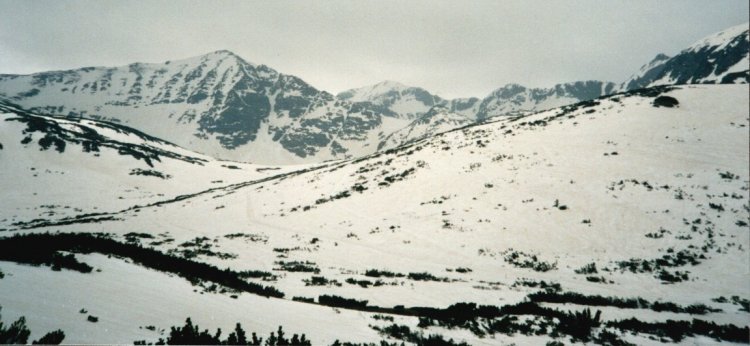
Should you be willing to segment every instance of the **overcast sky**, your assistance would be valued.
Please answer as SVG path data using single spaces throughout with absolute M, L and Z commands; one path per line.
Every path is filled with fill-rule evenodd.
M 225 48 L 254 63 L 269 65 L 281 72 L 298 76 L 320 89 L 335 93 L 385 80 L 393 80 L 427 89 L 444 97 L 485 96 L 493 89 L 512 82 L 534 87 L 548 87 L 560 82 L 591 79 L 622 81 L 661 51 L 671 56 L 702 37 L 748 21 L 748 0 L 534 1 L 268 1 L 262 2 L 240 1 L 16 1 L 0 0 L 0 73 L 25 73 L 90 66 L 115 66 L 138 62 L 160 62 L 194 56 Z

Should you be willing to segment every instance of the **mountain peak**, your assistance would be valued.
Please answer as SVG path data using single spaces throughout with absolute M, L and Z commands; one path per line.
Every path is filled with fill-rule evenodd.
M 412 88 L 399 82 L 389 80 L 385 80 L 374 84 L 355 88 L 344 91 L 338 94 L 338 98 L 350 100 L 356 102 L 367 101 L 371 101 L 375 98 L 381 97 L 385 94 L 393 92 L 400 92 L 404 90 Z
M 494 90 L 491 95 L 494 95 L 506 98 L 526 91 L 527 88 L 525 86 L 515 83 L 509 83 Z
M 222 50 L 217 50 L 209 53 L 206 55 L 214 55 L 231 56 L 237 56 L 236 54 L 230 51 L 225 49 L 220 49 Z
M 650 65 L 661 61 L 668 60 L 670 57 L 665 54 L 661 53 L 658 53 L 649 63 Z
M 243 64 L 254 66 L 256 65 L 247 61 L 238 55 L 231 51 L 224 49 L 222 49 L 205 54 L 201 56 L 202 60 L 232 61 Z
M 358 102 L 366 101 L 373 102 L 377 99 L 385 96 L 394 92 L 399 93 L 408 89 L 421 89 L 419 88 L 411 87 L 395 81 L 385 80 L 374 84 L 356 88 L 350 89 L 342 92 L 337 95 L 338 98 Z
M 707 47 L 716 47 L 721 48 L 734 41 L 740 36 L 748 36 L 749 27 L 750 23 L 746 23 L 728 28 L 720 32 L 709 35 L 691 45 L 687 50 L 698 50 Z
M 651 62 L 641 67 L 640 71 L 620 85 L 620 90 L 626 90 L 668 84 L 723 83 L 747 83 L 750 79 L 750 73 L 747 62 L 750 57 L 750 41 L 748 37 L 748 22 L 705 37 L 699 40 L 673 57 L 669 58 L 662 54 L 657 55 Z
M 411 87 L 405 85 L 402 83 L 396 81 L 388 80 L 384 80 L 374 85 L 373 87 L 387 88 L 394 89 L 406 89 Z

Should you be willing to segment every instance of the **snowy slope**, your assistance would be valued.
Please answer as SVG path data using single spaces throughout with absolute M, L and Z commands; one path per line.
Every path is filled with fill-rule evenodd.
M 232 258 L 200 256 L 199 260 L 237 270 L 265 270 L 279 276 L 269 283 L 291 297 L 316 297 L 324 293 L 365 300 L 383 308 L 397 305 L 445 307 L 458 302 L 503 305 L 519 302 L 536 289 L 517 283 L 525 279 L 559 283 L 564 291 L 708 306 L 723 310 L 703 315 L 595 306 L 606 320 L 634 317 L 647 321 L 703 319 L 723 324 L 747 325 L 750 315 L 735 305 L 713 301 L 720 296 L 750 297 L 747 287 L 749 241 L 747 237 L 750 202 L 748 85 L 698 85 L 617 95 L 525 116 L 509 117 L 424 139 L 406 146 L 354 160 L 332 162 L 268 180 L 254 178 L 158 205 L 108 214 L 118 220 L 94 223 L 61 224 L 55 215 L 47 219 L 52 225 L 31 231 L 110 232 L 119 236 L 135 230 L 167 234 L 174 241 L 156 246 L 163 250 L 180 250 L 180 244 L 205 236 L 216 250 L 236 255 Z M 285 299 L 271 299 L 257 308 L 259 314 L 272 310 L 268 322 L 237 316 L 238 321 L 249 321 L 263 331 L 276 322 L 302 329 L 314 340 L 331 341 L 333 330 L 346 334 L 336 338 L 349 341 L 372 341 L 375 336 L 364 326 L 384 324 L 370 313 L 318 307 Z M 40 277 L 53 280 L 45 268 L 21 267 L 2 262 L 2 270 L 20 281 L 9 284 L 0 279 L 1 303 L 13 317 L 24 313 L 29 320 L 44 319 L 40 302 L 20 296 L 47 294 L 22 292 L 18 289 Z M 125 331 L 155 320 L 122 314 L 111 304 L 119 298 L 105 296 L 86 306 L 108 319 L 107 329 L 119 332 L 118 338 L 99 332 L 75 341 L 122 342 Z M 543 344 L 550 338 L 499 334 L 482 338 L 464 329 L 447 330 L 433 325 L 424 330 L 479 344 L 509 342 Z M 669 273 L 687 272 L 687 280 L 666 284 L 656 271 L 631 271 L 621 265 L 677 255 L 699 258 L 696 263 L 669 262 L 662 267 Z M 168 303 L 155 309 L 147 298 L 131 303 L 174 325 L 180 314 L 198 314 L 200 307 L 172 310 Z M 438 280 L 419 280 L 414 276 L 374 278 L 363 274 L 372 269 L 403 273 L 428 273 Z M 594 262 L 604 283 L 591 281 L 575 271 Z M 317 273 L 284 270 L 280 262 L 299 261 L 318 269 Z M 226 326 L 239 308 L 228 308 L 230 318 L 216 319 L 205 312 L 201 324 Z M 669 96 L 679 101 L 678 107 L 656 107 L 659 96 Z M 637 344 L 658 343 L 643 336 L 623 335 L 624 339 Z M 418 319 L 395 316 L 397 323 L 417 328 Z M 112 262 L 85 257 L 108 272 Z M 578 304 L 549 304 L 560 309 L 582 310 Z M 533 270 L 522 261 L 548 265 L 548 270 Z M 121 272 L 137 281 L 138 270 L 124 267 Z M 712 343 L 713 338 L 687 338 L 686 343 Z M 241 293 L 239 307 L 252 305 L 254 300 Z M 223 297 L 209 298 L 202 304 L 227 304 Z M 383 285 L 362 287 L 358 280 L 382 281 Z M 308 286 L 314 276 L 324 277 L 330 282 Z M 112 280 L 94 272 L 89 280 Z M 77 280 L 65 281 L 69 291 L 76 288 Z M 339 310 L 342 314 L 317 313 L 318 308 L 329 312 Z M 180 288 L 180 295 L 191 296 L 186 288 Z M 6 222 L 1 227 L 18 229 Z
M 650 64 L 646 65 L 636 74 L 620 86 L 620 90 L 630 90 L 642 87 L 670 84 L 728 83 L 748 83 L 750 79 L 750 41 L 748 37 L 748 22 L 708 36 L 698 41 L 675 56 L 670 58 L 660 54 Z

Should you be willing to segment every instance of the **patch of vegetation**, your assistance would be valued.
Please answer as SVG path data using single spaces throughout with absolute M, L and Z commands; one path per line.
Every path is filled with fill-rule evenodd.
M 385 270 L 369 269 L 365 271 L 365 276 L 374 277 L 378 278 L 379 277 L 393 278 L 396 277 L 404 277 L 407 275 L 400 273 L 396 273 Z
M 665 234 L 671 234 L 671 231 L 667 230 L 663 228 L 661 228 L 656 232 L 652 232 L 645 234 L 645 237 L 653 239 L 658 239 L 663 238 Z
M 445 196 L 440 196 L 438 200 L 438 198 L 433 198 L 432 200 L 425 202 L 420 202 L 420 205 L 433 204 L 443 204 L 445 200 L 446 201 L 448 200 L 452 197 L 449 195 Z
M 239 273 L 228 269 L 220 269 L 214 266 L 163 253 L 151 248 L 146 248 L 134 243 L 122 243 L 112 239 L 107 234 L 75 233 L 37 233 L 16 235 L 10 237 L 0 238 L 0 260 L 28 263 L 30 257 L 32 261 L 38 258 L 49 258 L 59 251 L 71 251 L 87 253 L 95 252 L 107 255 L 129 258 L 140 265 L 153 269 L 177 274 L 193 282 L 209 281 L 237 291 L 246 292 L 268 297 L 284 297 L 283 293 L 274 288 L 245 281 Z M 32 254 L 28 249 L 35 249 Z
M 688 272 L 680 271 L 676 271 L 672 272 L 662 269 L 657 272 L 656 277 L 661 280 L 665 283 L 672 283 L 685 281 L 689 280 Z
M 379 320 L 394 322 L 394 318 L 391 316 L 384 315 L 380 314 L 376 314 L 370 317 L 374 318 L 372 319 Z
M 315 303 L 315 299 L 313 298 L 304 297 L 298 296 L 296 296 L 291 299 L 294 301 L 309 303 Z
M 130 171 L 129 175 L 151 176 L 157 177 L 165 180 L 171 178 L 171 175 L 160 172 L 155 170 L 149 169 L 143 170 L 145 169 L 135 168 Z
M 738 327 L 732 324 L 719 325 L 714 322 L 710 322 L 697 319 L 690 321 L 682 321 L 668 320 L 665 322 L 643 322 L 635 318 L 631 318 L 625 320 L 608 322 L 607 325 L 624 331 L 628 331 L 636 333 L 643 333 L 656 335 L 662 337 L 668 337 L 675 342 L 680 342 L 686 337 L 691 337 L 697 335 L 701 335 L 713 338 L 720 341 L 726 341 L 742 343 L 746 344 L 750 342 L 750 328 L 746 326 L 744 327 Z
M 524 286 L 522 287 L 538 288 L 555 292 L 558 292 L 562 290 L 560 283 L 554 283 L 552 282 L 548 283 L 544 280 L 540 281 L 537 281 L 529 279 L 521 278 L 523 279 L 517 279 L 510 287 L 519 287 Z
M 5 240 L 10 238 L 0 238 L 0 261 L 10 261 L 37 266 L 43 265 L 51 267 L 52 270 L 57 271 L 64 269 L 72 270 L 84 273 L 88 273 L 92 272 L 93 268 L 85 263 L 78 261 L 74 254 L 70 253 L 64 253 L 58 250 L 40 251 L 33 244 L 29 244 L 29 247 L 21 248 L 10 248 L 11 245 L 3 246 Z M 29 249 L 34 249 L 34 251 L 29 251 Z
M 596 264 L 592 262 L 592 263 L 587 264 L 580 268 L 573 271 L 577 274 L 594 274 L 598 273 L 598 271 L 596 267 Z
M 48 333 L 43 336 L 38 340 L 33 341 L 32 344 L 47 345 L 58 345 L 62 343 L 65 337 L 65 335 L 63 331 L 59 329 Z
M 232 259 L 237 258 L 237 254 L 215 251 L 212 250 L 213 245 L 210 239 L 206 237 L 197 237 L 191 240 L 181 243 L 178 248 L 169 250 L 168 254 L 177 254 L 189 259 L 191 259 L 200 256 L 216 257 L 220 259 Z
M 557 303 L 560 304 L 567 303 L 590 306 L 610 306 L 625 309 L 650 309 L 657 312 L 664 312 L 683 313 L 699 315 L 703 315 L 708 313 L 721 312 L 723 310 L 710 307 L 703 304 L 695 304 L 687 306 L 683 306 L 669 302 L 651 302 L 642 298 L 628 298 L 608 297 L 597 295 L 586 295 L 574 292 L 558 292 L 546 290 L 529 294 L 528 298 L 533 302 Z
M 260 234 L 237 233 L 231 233 L 233 234 L 226 234 L 224 237 L 228 239 L 235 239 L 240 238 L 251 241 L 252 242 L 258 242 L 267 243 L 268 239 L 268 237 L 264 235 Z
M 328 280 L 327 278 L 320 276 L 313 276 L 309 279 L 302 280 L 305 284 L 305 286 L 328 286 L 333 285 L 337 286 L 341 287 L 339 286 L 343 285 L 336 280 Z
M 347 308 L 352 309 L 361 310 L 367 307 L 368 300 L 360 300 L 344 298 L 339 296 L 333 295 L 320 295 L 318 298 L 318 304 L 322 305 L 334 307 Z
M 314 262 L 306 261 L 276 261 L 275 264 L 279 265 L 279 267 L 274 269 L 277 270 L 292 272 L 306 272 L 319 273 L 320 269 L 316 265 Z
M 367 288 L 370 286 L 374 286 L 376 287 L 381 286 L 385 284 L 382 280 L 377 280 L 373 282 L 369 280 L 359 280 L 352 278 L 347 278 L 345 281 L 346 283 L 354 285 L 358 285 L 363 288 Z
M 31 332 L 26 325 L 25 317 L 22 316 L 17 320 L 6 327 L 2 321 L 1 313 L 0 316 L 0 344 L 27 344 Z M 32 342 L 34 344 L 56 345 L 61 344 L 65 337 L 64 331 L 56 330 L 46 334 L 39 339 Z M 2 308 L 0 306 L 0 313 Z
M 327 198 L 321 198 L 316 200 L 315 203 L 317 205 L 323 204 L 329 202 L 339 199 L 346 198 L 351 196 L 351 192 L 348 190 L 344 190 L 334 195 L 330 196 Z
M 722 204 L 716 204 L 709 202 L 709 206 L 710 208 L 715 210 L 719 212 L 723 212 L 725 210 Z
M 444 282 L 448 282 L 451 280 L 448 278 L 442 277 L 444 278 L 437 277 L 427 272 L 423 272 L 421 273 L 409 273 L 407 276 L 408 279 L 416 281 L 429 281 Z
M 739 176 L 732 173 L 728 171 L 724 172 L 720 172 L 719 175 L 722 179 L 729 181 L 736 180 L 734 179 L 739 179 Z
M 395 173 L 390 175 L 384 176 L 383 181 L 378 184 L 380 186 L 387 186 L 395 182 L 404 180 L 407 176 L 412 175 L 416 170 L 414 167 L 407 169 L 400 173 Z
M 442 310 L 436 309 L 421 312 L 419 326 L 424 327 L 436 325 L 441 327 L 466 329 L 478 336 L 482 337 L 488 334 L 500 333 L 510 335 L 517 333 L 528 335 L 548 335 L 556 337 L 562 334 L 570 335 L 574 340 L 587 341 L 591 339 L 593 330 L 601 324 L 599 311 L 592 315 L 591 311 L 587 309 L 575 312 L 565 312 L 553 309 L 541 307 L 534 302 L 524 302 L 513 305 L 504 306 L 500 308 L 493 306 L 478 306 L 473 303 L 459 303 Z M 517 317 L 522 315 L 533 316 L 535 318 L 522 320 Z
M 294 345 L 307 346 L 311 345 L 311 341 L 306 338 L 305 334 L 294 334 L 289 340 L 281 325 L 275 333 L 271 332 L 267 339 L 259 338 L 254 331 L 248 339 L 246 333 L 239 323 L 236 324 L 234 330 L 230 332 L 226 339 L 221 338 L 222 331 L 219 329 L 213 334 L 206 330 L 201 331 L 198 325 L 193 325 L 191 319 L 187 318 L 184 327 L 174 326 L 170 328 L 170 332 L 166 339 L 159 339 L 156 345 L 251 345 L 259 346 L 262 345 L 271 346 Z M 143 340 L 134 342 L 135 345 L 145 345 L 146 341 Z
M 590 282 L 597 283 L 609 284 L 614 283 L 614 282 L 602 276 L 586 276 L 586 280 Z
M 687 249 L 676 252 L 671 248 L 667 250 L 668 253 L 659 258 L 650 260 L 633 258 L 626 261 L 614 262 L 621 271 L 627 270 L 633 273 L 655 273 L 655 277 L 667 283 L 674 282 L 684 281 L 689 279 L 688 273 L 677 271 L 673 273 L 666 270 L 666 268 L 674 268 L 689 265 L 697 265 L 701 263 L 699 259 L 705 259 L 704 255 Z
M 675 98 L 670 96 L 659 96 L 654 99 L 653 104 L 654 107 L 664 107 L 671 108 L 675 107 L 679 105 L 679 101 Z
M 425 345 L 464 346 L 468 346 L 468 344 L 464 342 L 457 343 L 452 339 L 446 340 L 440 335 L 430 335 L 426 336 L 421 332 L 411 330 L 408 326 L 393 324 L 385 327 L 372 326 L 372 328 L 379 332 L 381 335 L 419 345 Z
M 712 301 L 720 303 L 728 303 L 730 302 L 735 305 L 739 305 L 740 307 L 740 311 L 749 312 L 750 312 L 750 300 L 743 298 L 738 297 L 740 296 L 732 296 L 729 298 L 725 298 L 727 297 L 720 296 L 720 297 L 712 299 Z
M 129 232 L 123 235 L 125 239 L 129 242 L 138 242 L 142 239 L 152 239 L 155 237 L 154 236 L 148 233 Z
M 557 269 L 557 262 L 551 263 L 540 260 L 536 255 L 527 254 L 521 251 L 517 251 L 510 249 L 502 253 L 505 254 L 504 261 L 518 268 L 522 268 L 531 269 L 538 272 L 545 272 Z
M 271 280 L 276 278 L 276 276 L 269 272 L 257 270 L 248 270 L 244 271 L 241 271 L 237 273 L 237 275 L 243 278 L 258 278 L 266 280 Z
M 560 201 L 556 199 L 553 205 L 553 207 L 563 211 L 568 209 L 569 208 L 565 205 L 561 205 L 559 202 Z

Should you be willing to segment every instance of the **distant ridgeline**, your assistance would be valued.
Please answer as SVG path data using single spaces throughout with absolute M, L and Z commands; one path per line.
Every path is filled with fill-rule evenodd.
M 626 81 L 619 84 L 599 81 L 582 81 L 560 84 L 550 88 L 529 88 L 516 84 L 503 86 L 483 98 L 444 99 L 424 89 L 387 81 L 334 95 L 317 89 L 297 77 L 281 73 L 265 65 L 253 64 L 228 51 L 218 51 L 192 58 L 153 64 L 137 63 L 119 67 L 88 67 L 74 70 L 45 72 L 28 75 L 0 75 L 0 95 L 29 111 L 45 115 L 57 115 L 107 120 L 121 123 L 192 150 L 220 158 L 271 164 L 311 162 L 360 156 L 497 116 L 552 108 L 587 100 L 614 93 L 665 84 L 718 83 L 747 83 L 750 78 L 748 70 L 748 25 L 744 24 L 702 39 L 673 57 L 660 54 Z

